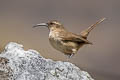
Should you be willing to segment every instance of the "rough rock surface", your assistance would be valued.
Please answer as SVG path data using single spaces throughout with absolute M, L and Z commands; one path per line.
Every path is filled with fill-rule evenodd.
M 12 42 L 10 42 L 5 48 L 5 49 L 0 55 L 0 80 L 93 80 L 90 75 L 86 72 L 81 70 L 73 64 L 68 62 L 56 61 L 54 61 L 50 59 L 46 59 L 41 56 L 38 52 L 34 50 L 30 50 L 26 51 L 24 50 L 22 45 Z

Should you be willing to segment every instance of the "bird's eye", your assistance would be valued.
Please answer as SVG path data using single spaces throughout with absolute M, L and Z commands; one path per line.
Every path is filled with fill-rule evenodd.
M 55 23 L 50 23 L 50 25 L 53 25 Z

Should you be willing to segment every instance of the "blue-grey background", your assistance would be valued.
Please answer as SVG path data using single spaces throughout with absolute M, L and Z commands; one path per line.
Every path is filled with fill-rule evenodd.
M 14 41 L 24 45 L 24 47 L 26 50 L 31 48 L 36 50 L 40 52 L 42 56 L 53 59 L 54 60 L 59 60 L 66 61 L 66 56 L 52 48 L 48 40 L 48 29 L 44 27 L 34 29 L 31 27 L 35 24 L 42 22 L 46 22 L 50 20 L 57 20 L 59 21 L 70 31 L 78 34 L 83 30 L 98 20 L 103 17 L 107 18 L 104 22 L 95 28 L 91 33 L 88 38 L 95 45 L 87 45 L 80 49 L 79 52 L 69 61 L 75 64 L 82 69 L 88 71 L 95 80 L 119 80 L 120 78 L 120 41 L 120 36 L 119 38 L 120 32 L 120 0 L 0 0 L 0 50 L 2 51 L 5 45 L 9 42 Z

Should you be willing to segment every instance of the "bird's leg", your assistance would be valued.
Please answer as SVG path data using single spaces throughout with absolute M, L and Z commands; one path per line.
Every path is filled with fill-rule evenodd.
M 67 59 L 68 63 L 69 61 L 72 57 L 73 55 L 74 57 L 74 53 L 67 55 Z
M 68 55 L 68 57 L 69 59 L 73 57 L 71 56 L 74 56 L 74 53 L 70 54 L 72 55 Z

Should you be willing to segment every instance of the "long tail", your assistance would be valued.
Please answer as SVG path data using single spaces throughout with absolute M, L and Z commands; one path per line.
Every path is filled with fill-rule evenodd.
M 103 18 L 101 19 L 94 24 L 93 24 L 89 27 L 80 33 L 81 36 L 85 38 L 87 38 L 87 37 L 91 31 L 92 30 L 97 26 L 95 25 L 97 25 L 104 21 L 106 18 Z

